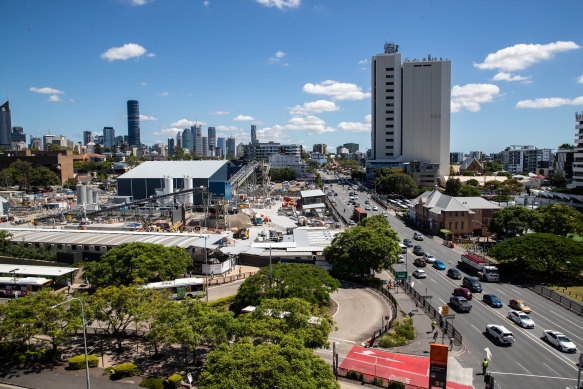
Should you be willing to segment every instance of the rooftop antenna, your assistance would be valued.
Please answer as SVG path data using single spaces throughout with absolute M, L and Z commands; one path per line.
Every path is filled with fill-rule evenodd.
M 384 47 L 384 53 L 387 54 L 394 54 L 398 52 L 399 45 L 397 45 L 393 42 L 385 42 Z

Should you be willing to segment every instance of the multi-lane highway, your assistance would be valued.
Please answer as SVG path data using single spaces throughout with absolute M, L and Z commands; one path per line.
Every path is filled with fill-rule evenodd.
M 583 343 L 583 322 L 582 318 L 519 285 L 503 283 L 490 283 L 482 282 L 483 292 L 474 294 L 471 313 L 456 313 L 453 325 L 462 333 L 466 352 L 459 357 L 459 362 L 465 367 L 471 367 L 481 372 L 481 363 L 488 349 L 491 354 L 489 370 L 496 379 L 496 386 L 502 388 L 575 388 L 578 369 L 577 363 Z M 428 278 L 419 280 L 413 278 L 415 289 L 422 294 L 432 296 L 432 305 L 436 307 L 447 304 L 454 288 L 462 285 L 461 281 L 448 278 L 445 270 L 437 270 L 429 265 L 424 268 Z M 459 248 L 452 249 L 443 245 L 440 239 L 435 239 L 425 236 L 423 241 L 413 243 L 421 245 L 426 252 L 443 261 L 448 269 L 456 266 L 462 252 Z M 522 298 L 532 309 L 531 317 L 535 323 L 535 329 L 523 329 L 507 319 L 509 299 Z M 542 339 L 543 329 L 557 330 L 565 333 L 579 348 L 577 354 L 566 354 L 556 349 Z M 515 343 L 509 347 L 500 347 L 485 335 L 486 324 L 500 324 L 511 330 L 515 338 Z M 332 198 L 338 203 L 337 208 L 348 220 L 352 214 L 353 208 L 349 203 L 348 186 L 333 184 L 333 188 L 339 195 Z M 391 226 L 399 235 L 401 239 L 408 238 L 412 240 L 414 231 L 397 218 L 393 212 L 388 212 L 387 218 Z M 481 302 L 482 295 L 487 293 L 497 295 L 505 305 L 501 308 L 492 308 Z M 386 211 L 376 203 L 365 193 L 359 192 L 357 201 L 364 207 L 366 199 L 378 207 L 378 211 L 368 211 L 369 216 Z M 395 265 L 395 270 L 402 271 L 407 267 L 410 275 L 416 267 L 412 264 L 415 257 L 410 248 L 407 255 L 408 263 Z M 481 375 L 475 382 L 481 382 Z

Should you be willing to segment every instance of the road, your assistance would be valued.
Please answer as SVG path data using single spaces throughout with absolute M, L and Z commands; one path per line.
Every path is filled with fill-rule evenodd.
M 456 314 L 453 324 L 462 334 L 467 351 L 458 360 L 465 367 L 472 367 L 478 371 L 488 348 L 492 355 L 489 368 L 496 380 L 497 387 L 502 388 L 575 388 L 577 376 L 577 363 L 579 354 L 564 354 L 542 340 L 543 329 L 550 329 L 562 331 L 581 349 L 583 345 L 583 321 L 580 317 L 521 286 L 507 283 L 482 283 L 483 293 L 474 295 L 471 314 Z M 462 285 L 460 280 L 451 280 L 445 275 L 446 271 L 439 271 L 428 265 L 425 269 L 428 276 L 426 280 L 414 280 L 414 287 L 420 293 L 433 296 L 431 304 L 435 307 L 447 304 L 454 288 Z M 510 309 L 507 305 L 497 309 L 487 306 L 481 302 L 481 295 L 486 293 L 496 294 L 505 305 L 511 298 L 522 298 L 533 310 L 531 317 L 535 322 L 535 329 L 522 329 L 506 318 Z M 461 250 L 448 248 L 441 244 L 441 239 L 426 237 L 423 241 L 414 243 L 421 245 L 426 252 L 443 261 L 447 268 L 455 267 L 461 255 Z M 512 331 L 516 339 L 515 344 L 510 347 L 500 347 L 484 335 L 486 324 L 500 324 Z M 351 216 L 353 208 L 348 205 L 348 187 L 336 184 L 332 186 L 339 195 L 334 197 L 338 201 L 338 208 L 347 218 Z M 399 235 L 401 239 L 408 238 L 412 239 L 414 230 L 408 227 L 390 211 L 387 218 L 391 226 Z M 411 264 L 415 256 L 409 248 L 407 256 L 408 266 L 401 264 L 395 265 L 395 270 L 403 272 L 407 266 L 410 274 L 416 268 Z M 375 205 L 367 194 L 360 192 L 357 201 L 364 207 L 366 199 Z M 378 205 L 379 211 L 368 211 L 369 216 L 385 211 Z M 481 377 L 476 382 L 482 382 Z

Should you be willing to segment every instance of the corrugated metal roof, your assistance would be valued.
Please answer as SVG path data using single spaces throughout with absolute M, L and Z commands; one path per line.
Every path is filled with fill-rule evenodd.
M 310 197 L 323 196 L 325 195 L 323 191 L 319 190 L 307 190 L 305 191 L 301 191 L 300 194 L 302 198 Z
M 302 208 L 304 209 L 313 209 L 320 208 L 324 208 L 327 206 L 323 203 L 316 203 L 314 204 L 303 205 Z
M 74 272 L 78 270 L 78 268 L 61 267 L 53 266 L 34 266 L 30 265 L 10 264 L 0 264 L 0 274 L 10 274 L 14 273 L 17 275 L 44 276 L 49 277 L 55 277 L 60 276 Z M 16 272 L 12 270 L 17 269 Z
M 160 178 L 164 176 L 169 176 L 173 178 L 182 178 L 186 176 L 193 178 L 208 178 L 214 174 L 222 167 L 229 162 L 225 160 L 198 160 L 196 161 L 148 161 L 143 163 L 126 173 L 118 177 L 118 179 L 141 178 Z

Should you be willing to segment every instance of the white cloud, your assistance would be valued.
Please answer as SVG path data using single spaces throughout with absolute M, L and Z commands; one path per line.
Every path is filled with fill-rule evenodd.
M 583 75 L 582 75 L 578 77 L 577 80 L 578 83 L 583 84 Z
M 500 88 L 498 86 L 491 84 L 467 84 L 462 86 L 456 85 L 452 88 L 451 97 L 451 112 L 458 112 L 464 109 L 466 109 L 472 112 L 478 112 L 481 108 L 480 104 L 485 103 L 492 102 L 496 96 L 498 96 L 500 92 Z
M 558 97 L 544 98 L 539 98 L 532 100 L 523 100 L 516 103 L 516 108 L 554 108 L 566 105 L 571 105 L 575 106 L 579 105 L 583 105 L 583 95 L 574 99 L 562 98 Z
M 140 6 L 144 5 L 154 0 L 127 0 L 125 1 L 131 4 L 131 5 Z
M 176 128 L 172 127 L 174 128 L 165 128 L 158 131 L 154 131 L 153 133 L 156 137 L 157 136 L 176 137 L 177 133 L 182 131 L 182 129 L 180 128 Z
M 169 95 L 169 92 L 165 91 L 162 92 L 158 95 L 164 97 L 165 97 Z
M 154 57 L 157 55 L 154 53 L 147 53 L 146 56 L 152 58 L 150 57 Z
M 152 121 L 159 120 L 156 117 L 144 115 L 145 114 L 140 114 L 140 121 Z
M 182 128 L 186 127 L 190 127 L 197 123 L 196 121 L 193 121 L 184 118 L 170 124 L 171 127 L 182 127 Z
M 268 63 L 272 64 L 275 63 L 280 63 L 283 58 L 285 57 L 286 53 L 280 50 L 278 50 L 274 55 L 273 57 L 268 58 Z M 285 63 L 281 65 L 287 66 L 290 64 Z
M 282 126 L 278 125 L 273 126 L 273 129 L 278 130 L 307 131 L 312 131 L 318 134 L 333 132 L 335 131 L 335 129 L 326 125 L 325 121 L 315 116 L 309 116 L 303 117 L 292 117 L 288 122 L 288 124 Z
M 366 64 L 370 63 L 368 61 L 368 59 L 365 59 L 361 60 L 357 63 L 360 65 Z
M 292 115 L 306 115 L 310 113 L 316 113 L 329 112 L 336 111 L 340 109 L 333 101 L 323 100 L 316 100 L 318 101 L 308 102 L 305 103 L 301 106 L 297 105 L 293 107 L 288 107 L 288 109 Z
M 231 113 L 227 111 L 219 111 L 221 110 L 213 112 L 212 112 L 209 114 L 214 115 L 228 115 Z
M 51 95 L 48 100 L 49 101 L 56 102 L 61 101 L 61 98 L 57 95 Z
M 285 128 L 278 126 L 268 127 L 257 130 L 257 138 L 262 142 L 266 142 L 273 141 L 281 143 L 287 143 L 291 142 L 291 139 Z M 239 141 L 237 137 L 237 144 Z
M 558 41 L 547 44 L 517 44 L 497 51 L 497 52 L 488 54 L 483 63 L 474 63 L 474 66 L 483 69 L 496 69 L 506 71 L 512 71 L 521 70 L 541 61 L 551 59 L 555 53 L 577 49 L 581 47 L 572 41 Z
M 206 0 L 204 2 L 203 0 L 203 5 L 206 7 L 208 7 L 210 3 L 210 1 Z
M 236 126 L 231 126 L 219 125 L 215 127 L 217 131 L 221 131 L 225 132 L 230 131 L 243 131 L 243 130 Z
M 352 132 L 371 132 L 371 114 L 369 114 L 364 117 L 365 119 L 365 123 L 359 122 L 341 122 L 338 124 L 338 128 L 345 131 Z
M 256 2 L 262 5 L 269 7 L 276 7 L 281 10 L 288 8 L 296 8 L 300 6 L 301 0 L 256 0 Z
M 69 98 L 69 102 L 75 102 L 75 100 L 71 98 L 70 100 Z
M 139 84 L 142 86 L 147 86 L 148 84 L 148 83 L 144 81 Z
M 101 58 L 106 59 L 110 62 L 117 60 L 126 60 L 132 58 L 137 58 L 145 54 L 146 54 L 147 50 L 143 47 L 138 44 L 132 43 L 127 43 L 120 47 L 113 47 L 109 49 L 105 52 L 101 54 Z
M 235 121 L 254 121 L 255 119 L 254 117 L 247 115 L 241 115 L 241 114 L 232 119 Z
M 29 90 L 30 91 L 41 94 L 49 94 L 53 95 L 58 94 L 65 94 L 65 92 L 60 90 L 48 87 L 38 88 L 34 87 L 30 87 Z
M 510 82 L 517 81 L 522 81 L 525 83 L 531 83 L 529 75 L 528 77 L 527 77 L 504 72 L 499 72 L 491 79 L 494 81 L 506 81 Z
M 317 84 L 307 83 L 303 86 L 302 90 L 307 93 L 331 96 L 332 99 L 340 101 L 347 100 L 362 100 L 371 96 L 369 92 L 362 92 L 362 88 L 356 84 L 350 83 L 344 83 L 331 80 L 327 80 Z

